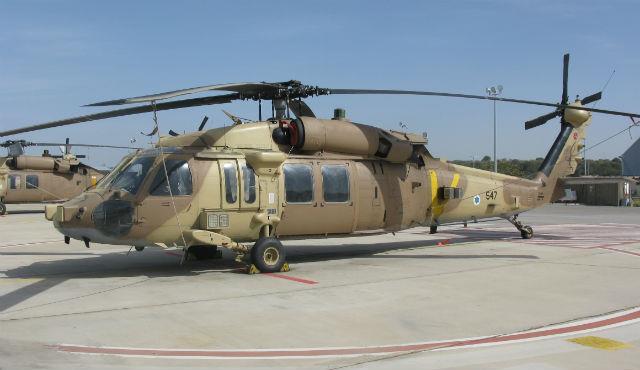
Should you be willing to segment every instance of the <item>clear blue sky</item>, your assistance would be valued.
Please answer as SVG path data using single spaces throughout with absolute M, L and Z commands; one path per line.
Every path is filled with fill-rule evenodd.
M 309 84 L 331 87 L 419 89 L 483 94 L 486 86 L 504 84 L 504 96 L 558 102 L 561 94 L 562 53 L 571 52 L 569 95 L 588 95 L 601 89 L 613 69 L 617 70 L 598 107 L 640 112 L 640 52 L 638 48 L 640 1 L 327 1 L 179 1 L 43 1 L 7 0 L 0 2 L 0 126 L 4 129 L 99 111 L 79 106 L 96 101 L 215 83 L 298 79 Z M 319 116 L 330 116 L 334 107 L 345 107 L 351 120 L 398 129 L 398 121 L 404 122 L 412 132 L 428 132 L 432 154 L 450 159 L 468 159 L 492 153 L 492 107 L 490 102 L 426 97 L 331 97 L 314 98 L 307 101 Z M 542 107 L 498 104 L 499 158 L 531 158 L 545 155 L 558 130 L 558 121 L 525 133 L 522 122 L 549 111 Z M 65 140 L 126 145 L 132 137 L 143 143 L 140 131 L 150 131 L 151 115 L 140 115 L 55 129 L 19 136 L 28 140 Z M 228 105 L 160 112 L 161 130 L 192 131 L 206 114 L 212 126 L 221 126 L 226 119 L 220 111 L 221 107 L 240 116 L 256 118 L 257 104 L 239 102 Z M 595 115 L 588 139 L 592 143 L 630 124 L 627 118 Z M 591 158 L 612 158 L 622 153 L 632 142 L 627 133 L 593 150 Z M 123 152 L 95 150 L 88 151 L 90 162 L 97 165 L 113 165 Z M 632 131 L 635 140 L 640 134 L 640 130 Z

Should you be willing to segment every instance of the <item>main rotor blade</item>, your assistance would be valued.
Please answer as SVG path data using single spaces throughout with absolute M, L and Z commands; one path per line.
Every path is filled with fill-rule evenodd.
M 452 93 L 425 91 L 403 90 L 363 89 L 325 89 L 332 95 L 354 95 L 365 94 L 388 95 L 408 95 L 431 96 L 436 96 L 460 98 L 501 101 L 545 106 L 556 107 L 560 105 L 558 104 L 528 100 L 504 98 L 495 96 Z
M 63 143 L 39 143 L 27 142 L 22 145 L 27 146 L 37 146 L 41 147 L 48 146 L 64 146 L 68 145 L 70 147 L 82 147 L 103 148 L 126 149 L 142 149 L 139 147 L 117 146 L 108 145 L 90 144 L 85 144 Z
M 548 121 L 562 114 L 558 111 L 554 111 L 554 112 L 549 113 L 536 118 L 525 122 L 525 130 L 529 130 L 530 129 L 544 124 Z
M 599 92 L 588 96 L 581 100 L 581 103 L 584 105 L 600 100 L 602 97 L 602 92 Z
M 103 106 L 118 105 L 156 101 L 173 98 L 178 96 L 216 90 L 221 91 L 233 91 L 241 94 L 256 95 L 262 92 L 271 92 L 286 88 L 287 87 L 281 85 L 262 82 L 260 83 L 237 83 L 210 85 L 171 91 L 148 95 L 106 101 L 89 104 L 84 106 Z
M 563 65 L 563 88 L 561 104 L 567 104 L 568 100 L 568 76 L 569 60 L 570 56 L 567 52 L 567 54 L 564 54 Z
M 296 99 L 289 101 L 289 108 L 292 110 L 296 117 L 302 117 L 300 116 L 311 117 L 316 117 L 312 110 L 311 109 L 304 101 Z
M 465 94 L 449 93 L 425 91 L 397 90 L 360 89 L 324 89 L 330 94 L 354 95 L 363 94 L 396 95 L 409 95 L 436 96 L 451 97 L 473 99 L 499 101 L 533 105 L 546 106 L 561 109 L 569 109 L 585 111 L 629 117 L 634 118 L 640 118 L 640 114 L 609 110 L 591 108 L 582 106 L 581 107 L 562 104 L 529 100 L 505 98 L 492 96 Z
M 97 113 L 49 122 L 0 132 L 0 137 L 8 136 L 21 133 L 35 131 L 50 128 L 110 118 L 145 113 L 152 112 L 155 108 L 151 105 L 145 105 Z M 239 94 L 235 93 L 225 95 L 188 99 L 162 103 L 156 104 L 155 109 L 158 111 L 206 105 L 221 104 L 228 103 L 239 98 Z

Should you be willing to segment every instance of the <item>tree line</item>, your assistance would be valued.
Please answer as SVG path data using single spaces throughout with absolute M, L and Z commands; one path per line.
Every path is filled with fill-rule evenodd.
M 539 158 L 527 160 L 513 159 L 498 159 L 498 172 L 513 176 L 528 178 L 533 178 L 544 158 Z M 615 159 L 596 159 L 587 161 L 588 175 L 593 176 L 620 176 L 621 172 L 621 161 L 616 157 Z M 493 161 L 490 156 L 485 156 L 480 160 L 454 160 L 452 163 L 465 166 L 478 168 L 484 170 L 493 171 Z M 580 163 L 576 172 L 573 176 L 583 176 L 585 172 L 584 163 Z

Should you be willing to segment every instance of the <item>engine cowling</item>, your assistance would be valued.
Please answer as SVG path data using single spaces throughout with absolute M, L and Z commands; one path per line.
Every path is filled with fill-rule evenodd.
M 17 170 L 35 170 L 54 171 L 62 173 L 67 173 L 71 171 L 71 165 L 69 161 L 61 159 L 49 157 L 23 156 L 14 157 L 13 164 Z
M 404 140 L 388 131 L 368 125 L 359 124 L 343 120 L 323 120 L 311 117 L 300 117 L 295 120 L 286 122 L 276 129 L 281 131 L 273 133 L 274 140 L 281 144 L 292 145 L 295 149 L 305 152 L 316 152 L 321 151 L 348 154 L 379 157 L 391 162 L 402 162 L 411 158 L 415 145 L 409 140 Z

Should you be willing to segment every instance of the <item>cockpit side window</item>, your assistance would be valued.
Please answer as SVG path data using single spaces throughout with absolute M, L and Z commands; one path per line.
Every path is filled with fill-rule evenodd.
M 149 171 L 155 160 L 155 157 L 146 156 L 137 158 L 129 164 L 126 168 L 116 175 L 110 188 L 125 190 L 132 194 L 136 194 L 145 177 L 147 176 Z
M 150 195 L 159 196 L 167 196 L 171 195 L 176 196 L 192 195 L 192 178 L 188 163 L 184 160 L 169 159 L 165 160 L 166 166 L 166 174 L 164 165 L 161 163 L 149 191 Z M 167 176 L 169 180 L 170 188 L 167 184 Z

